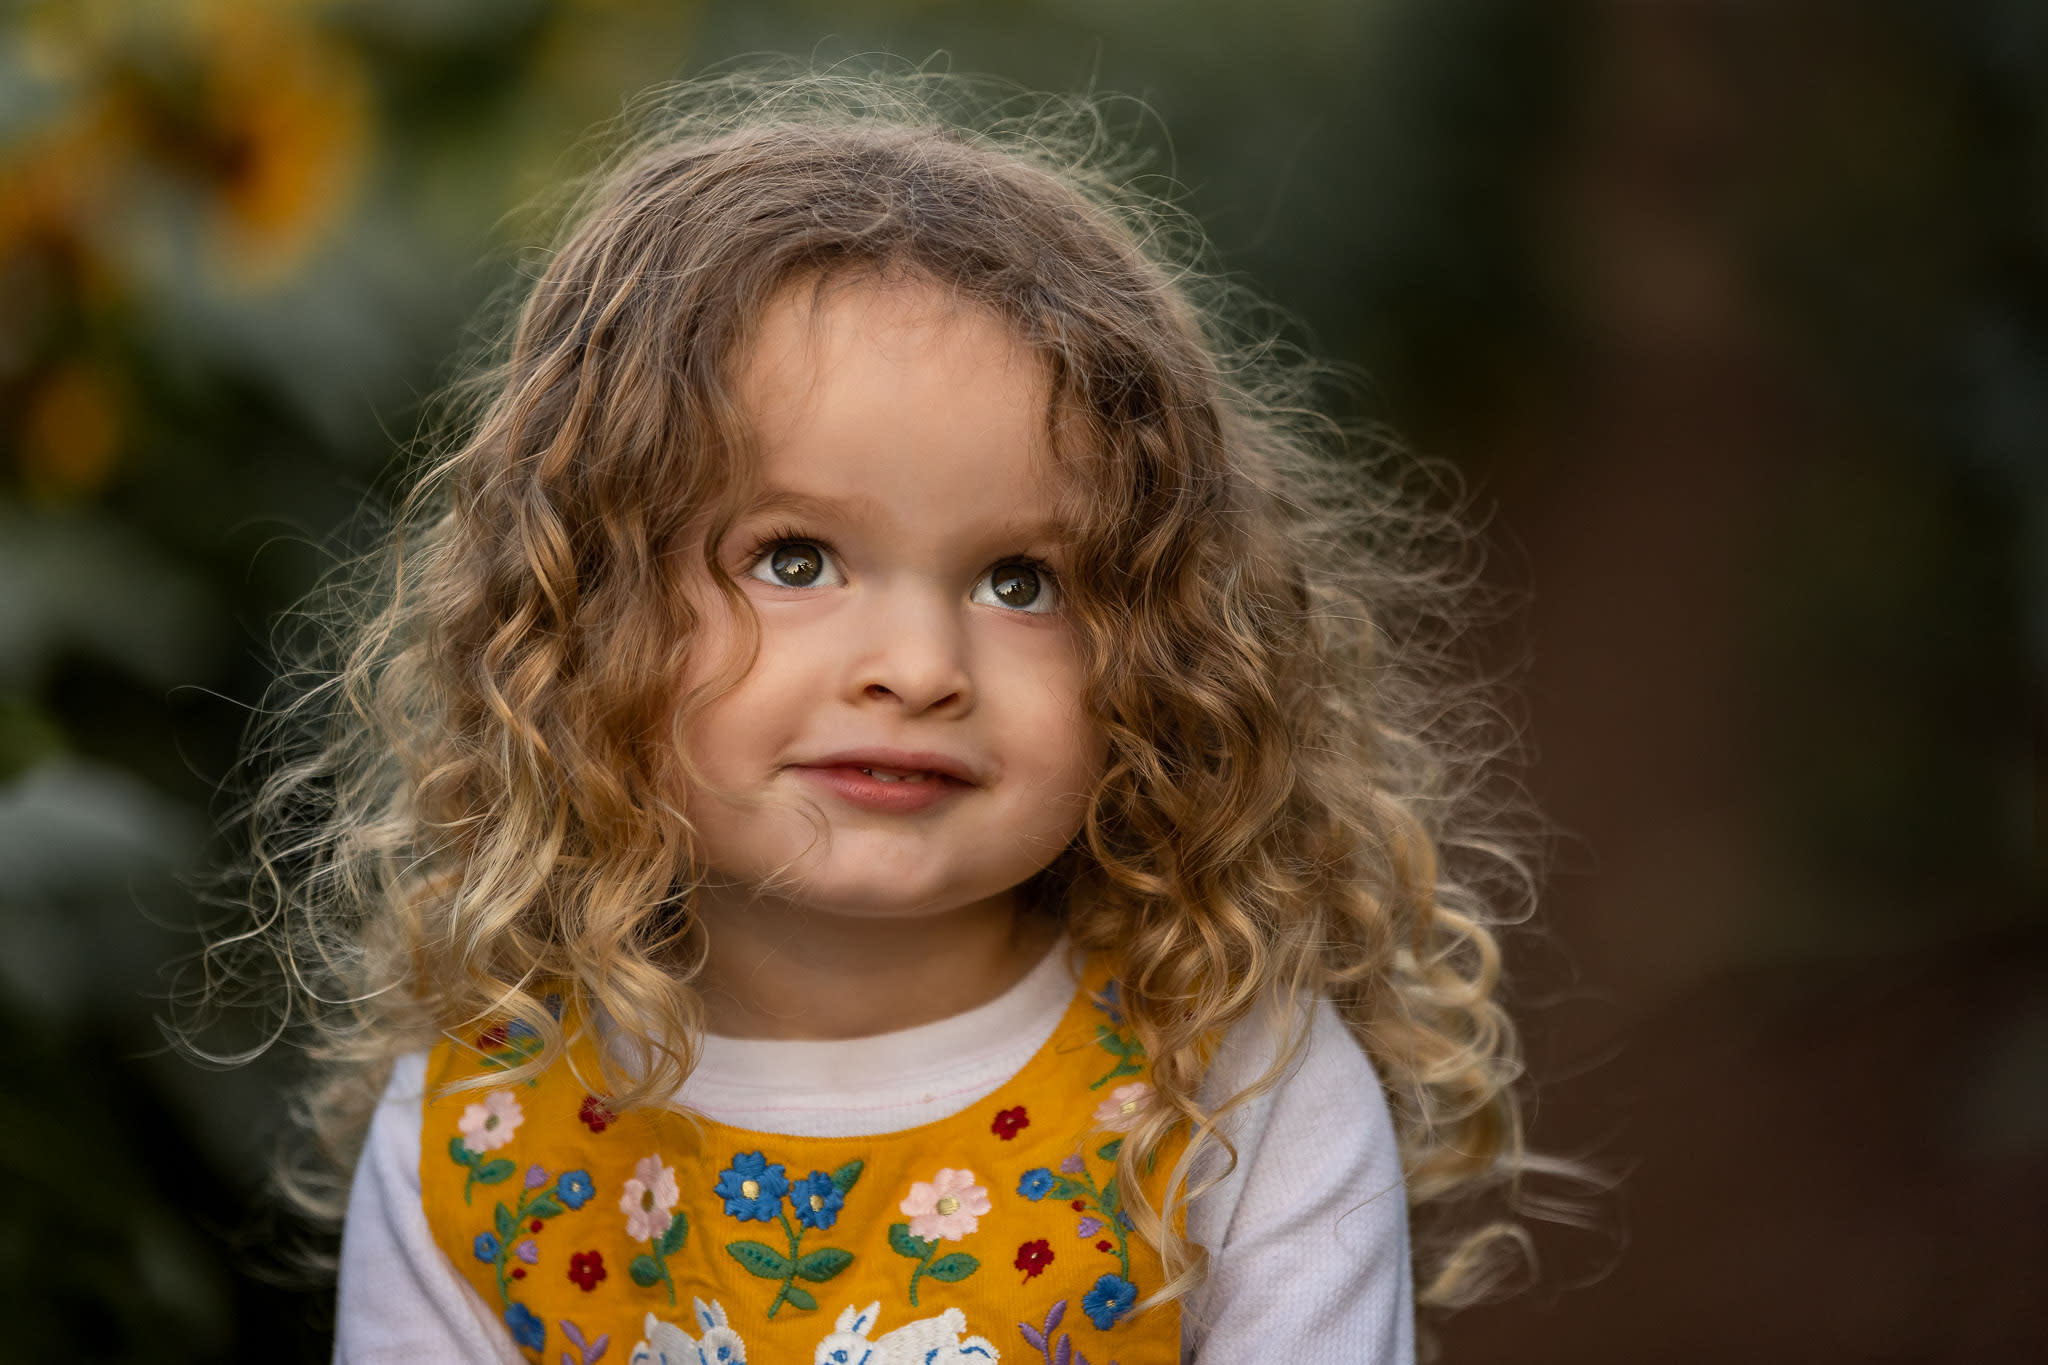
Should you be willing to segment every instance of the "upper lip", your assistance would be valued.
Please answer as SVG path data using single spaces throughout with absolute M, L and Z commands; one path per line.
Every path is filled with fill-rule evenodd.
M 936 752 L 900 750 L 876 747 L 839 751 L 805 761 L 795 766 L 879 768 L 910 772 L 929 772 L 946 776 L 971 785 L 980 785 L 980 778 L 969 765 L 952 756 Z

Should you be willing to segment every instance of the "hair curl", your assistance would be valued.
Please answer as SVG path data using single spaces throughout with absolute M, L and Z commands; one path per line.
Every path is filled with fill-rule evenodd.
M 688 776 L 679 737 L 700 696 L 672 695 L 697 626 L 678 567 L 720 579 L 712 554 L 747 432 L 733 386 L 752 320 L 793 280 L 875 271 L 920 278 L 1005 320 L 1049 367 L 1056 448 L 1076 475 L 1070 608 L 1090 664 L 1086 700 L 1110 754 L 1079 839 L 1030 888 L 1061 911 L 1074 942 L 1110 958 L 1161 1098 L 1123 1148 L 1124 1175 L 1178 1121 L 1212 1145 L 1222 1116 L 1197 1104 L 1206 1042 L 1265 1000 L 1328 998 L 1377 1066 L 1403 1150 L 1423 1307 L 1476 1298 L 1518 1225 L 1486 1210 L 1530 1165 L 1519 1122 L 1517 1037 L 1502 1006 L 1497 927 L 1527 910 L 1532 886 L 1509 806 L 1489 798 L 1503 730 L 1461 648 L 1475 604 L 1475 552 L 1435 470 L 1317 415 L 1318 370 L 1274 342 L 1254 307 L 1202 266 L 1201 235 L 1168 207 L 1133 191 L 1100 102 L 992 100 L 955 78 L 743 74 L 685 85 L 650 105 L 653 127 L 585 195 L 524 301 L 503 356 L 474 383 L 461 437 L 429 465 L 378 553 L 340 583 L 338 651 L 252 747 L 272 768 L 250 802 L 248 880 L 259 921 L 234 941 L 285 963 L 321 1069 L 301 1100 L 328 1179 L 292 1185 L 302 1206 L 332 1216 L 392 1058 L 490 1016 L 520 1018 L 560 1047 L 537 987 L 562 981 L 602 1008 L 648 1064 L 620 1082 L 623 1104 L 671 1094 L 690 1071 L 703 1016 L 691 980 L 692 833 L 671 795 Z M 1133 1208 L 1140 1232 L 1163 1249 L 1171 1297 L 1198 1282 L 1204 1255 L 1174 1232 L 1187 1162 L 1164 1209 Z M 1302 1040 L 1255 1087 L 1273 1084 Z

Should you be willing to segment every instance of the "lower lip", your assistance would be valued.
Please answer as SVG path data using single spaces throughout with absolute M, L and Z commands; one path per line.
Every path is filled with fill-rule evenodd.
M 895 814 L 906 814 L 925 810 L 954 795 L 968 790 L 970 784 L 933 772 L 918 781 L 884 781 L 857 767 L 819 767 L 801 766 L 793 770 L 822 786 L 847 803 L 872 811 Z

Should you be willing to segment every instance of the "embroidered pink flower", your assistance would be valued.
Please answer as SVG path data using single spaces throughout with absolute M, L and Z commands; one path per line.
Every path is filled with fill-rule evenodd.
M 1152 1094 L 1152 1087 L 1146 1082 L 1132 1082 L 1117 1087 L 1093 1112 L 1096 1122 L 1116 1131 L 1126 1131 L 1136 1123 Z
M 509 1143 L 525 1116 L 511 1090 L 501 1090 L 489 1093 L 482 1102 L 467 1106 L 458 1123 L 464 1146 L 474 1153 L 489 1151 Z
M 912 1235 L 927 1241 L 960 1240 L 977 1229 L 979 1216 L 988 1214 L 992 1207 L 988 1191 L 977 1184 L 971 1170 L 940 1169 L 931 1183 L 913 1182 L 909 1194 L 899 1205 L 900 1211 L 910 1217 L 909 1228 Z
M 625 1182 L 618 1208 L 626 1215 L 628 1237 L 636 1242 L 658 1237 L 667 1231 L 673 1220 L 673 1210 L 681 1195 L 673 1168 L 663 1165 L 657 1154 L 639 1160 L 634 1169 L 634 1175 Z
M 1071 1175 L 1078 1175 L 1085 1172 L 1085 1163 L 1082 1157 L 1077 1153 L 1064 1158 L 1059 1164 L 1059 1170 L 1063 1173 Z
M 997 1112 L 991 1124 L 991 1131 L 1003 1141 L 1013 1140 L 1022 1129 L 1029 1126 L 1030 1121 L 1025 1106 L 1017 1106 Z

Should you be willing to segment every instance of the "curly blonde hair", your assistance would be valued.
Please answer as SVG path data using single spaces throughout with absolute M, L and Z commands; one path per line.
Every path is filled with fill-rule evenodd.
M 746 75 L 693 83 L 653 104 L 654 127 L 592 183 L 521 306 L 505 352 L 474 385 L 462 432 L 430 463 L 377 554 L 342 585 L 338 652 L 255 747 L 272 768 L 250 803 L 248 866 L 259 923 L 236 939 L 285 963 L 320 1066 L 300 1106 L 328 1178 L 292 1185 L 304 1207 L 333 1214 L 392 1059 L 486 1018 L 520 1018 L 544 1038 L 543 1066 L 563 1043 L 540 985 L 595 1001 L 647 1065 L 616 1081 L 622 1106 L 671 1096 L 691 1071 L 702 1023 L 691 912 L 699 863 L 677 793 L 689 776 L 680 737 L 706 695 L 673 695 L 699 624 L 677 574 L 728 585 L 711 551 L 728 521 L 747 421 L 733 387 L 753 322 L 791 282 L 875 271 L 924 280 L 1004 320 L 1048 367 L 1057 445 L 1077 487 L 1069 611 L 1088 663 L 1085 703 L 1107 739 L 1108 762 L 1075 842 L 1025 889 L 1082 947 L 1108 959 L 1161 1098 L 1123 1148 L 1124 1183 L 1175 1124 L 1211 1148 L 1228 1111 L 1274 1083 L 1303 1045 L 1299 1035 L 1255 1088 L 1212 1113 L 1198 1102 L 1206 1044 L 1265 1000 L 1328 999 L 1378 1068 L 1405 1158 L 1421 1306 L 1471 1300 L 1521 1233 L 1499 1199 L 1529 1165 L 1519 1119 L 1517 1038 L 1502 1005 L 1497 927 L 1528 909 L 1528 862 L 1491 780 L 1504 728 L 1462 655 L 1476 584 L 1473 546 L 1431 469 L 1317 415 L 1318 370 L 1278 345 L 1237 293 L 1201 267 L 1201 237 L 1168 207 L 1129 190 L 1099 102 L 989 102 L 959 80 Z M 1183 1159 L 1164 1208 L 1134 1207 L 1138 1229 L 1165 1254 L 1170 1298 L 1199 1282 L 1204 1254 L 1176 1231 L 1190 1163 Z

